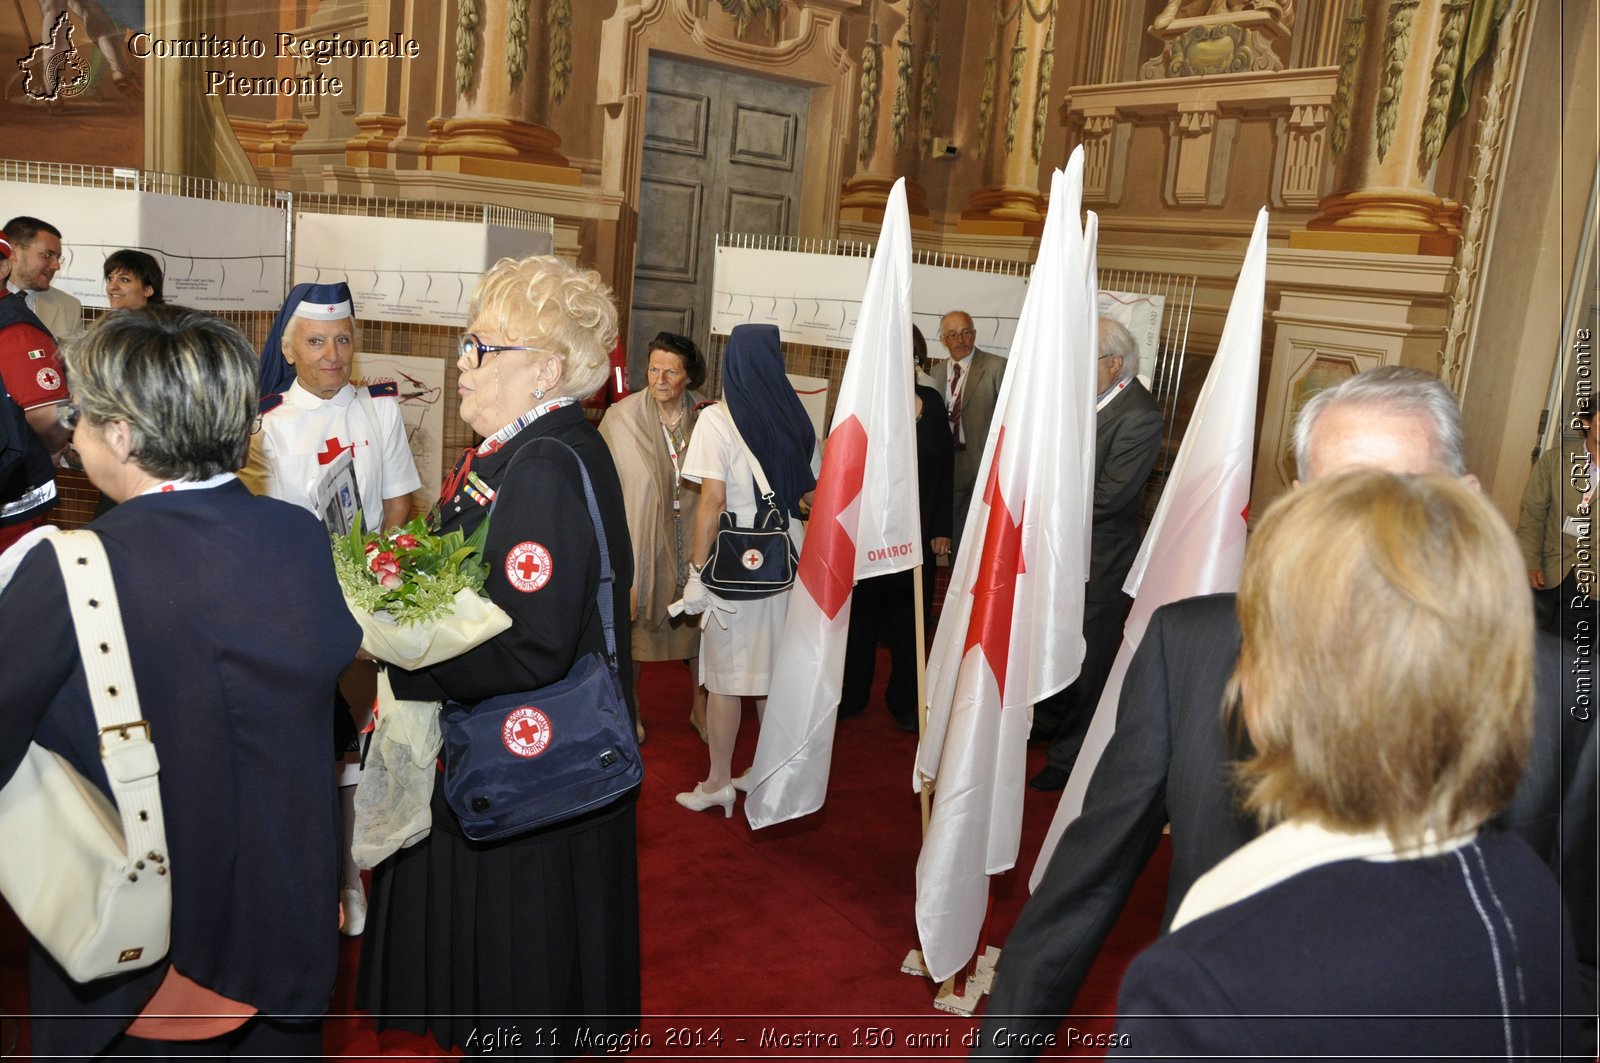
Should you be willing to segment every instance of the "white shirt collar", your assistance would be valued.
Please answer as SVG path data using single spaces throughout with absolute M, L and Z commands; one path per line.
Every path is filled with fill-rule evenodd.
M 235 473 L 228 472 L 203 480 L 173 480 L 163 481 L 152 485 L 139 492 L 140 495 L 209 489 L 221 486 L 238 478 Z
M 1386 861 L 1434 856 L 1462 846 L 1477 837 L 1475 829 L 1440 840 L 1429 830 L 1421 845 L 1400 852 L 1383 832 L 1344 833 L 1303 821 L 1290 820 L 1273 827 L 1233 853 L 1195 881 L 1183 899 L 1169 928 L 1174 931 L 1190 922 L 1244 900 L 1301 873 L 1326 864 L 1355 859 Z
M 323 399 L 306 390 L 297 379 L 285 394 L 285 403 L 302 409 L 313 410 L 321 408 L 330 403 L 335 406 L 343 408 L 350 406 L 356 396 L 354 385 L 347 383 L 331 399 Z

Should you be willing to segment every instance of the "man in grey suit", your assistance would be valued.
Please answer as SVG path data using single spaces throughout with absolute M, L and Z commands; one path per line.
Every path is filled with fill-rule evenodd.
M 61 344 L 83 334 L 82 305 L 75 297 L 52 287 L 53 278 L 63 264 L 62 236 L 59 229 L 48 222 L 28 216 L 18 216 L 7 222 L 2 232 L 14 248 L 13 269 L 7 287 L 22 297 L 28 307 L 43 323 L 57 343 Z
M 1033 733 L 1050 741 L 1046 766 L 1028 782 L 1034 790 L 1055 791 L 1065 787 L 1120 645 L 1123 628 L 1133 600 L 1122 589 L 1141 542 L 1142 497 L 1159 452 L 1163 422 L 1160 407 L 1136 376 L 1140 359 L 1136 342 L 1125 326 L 1106 316 L 1098 321 L 1096 435 L 1090 562 L 1082 630 L 1086 649 L 1078 678 L 1068 688 L 1039 702 L 1034 709 Z
M 936 388 L 945 400 L 955 447 L 953 503 L 953 534 L 952 559 L 959 549 L 968 511 L 1002 381 L 1008 364 L 1005 358 L 977 348 L 973 319 L 966 311 L 957 310 L 947 313 L 941 320 L 939 338 L 950 356 L 938 362 L 931 374 Z
M 1173 853 L 1163 931 L 1194 881 L 1260 832 L 1253 822 L 1237 814 L 1229 771 L 1242 751 L 1222 725 L 1222 693 L 1238 656 L 1240 639 L 1232 594 L 1187 599 L 1156 610 L 1131 664 L 1120 697 L 1115 730 L 1090 782 L 1081 815 L 1065 829 L 1042 879 L 1006 941 L 974 1055 L 1038 1055 L 1053 1035 L 1168 822 Z M 1543 634 L 1535 642 L 1535 736 L 1516 796 L 1495 824 L 1516 831 L 1545 860 L 1560 879 L 1577 938 L 1577 956 L 1589 999 L 1593 1001 L 1596 954 L 1596 737 L 1587 693 L 1581 699 L 1569 684 L 1572 649 Z M 1465 477 L 1459 409 L 1447 388 L 1429 373 L 1388 366 L 1361 374 L 1316 395 L 1302 410 L 1294 432 L 1298 474 L 1307 481 L 1357 467 L 1374 467 L 1400 474 L 1446 473 Z

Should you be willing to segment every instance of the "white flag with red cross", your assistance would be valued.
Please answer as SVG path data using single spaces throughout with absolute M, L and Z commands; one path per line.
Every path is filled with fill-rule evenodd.
M 1216 355 L 1199 395 L 1157 509 L 1123 589 L 1134 597 L 1121 645 L 1077 759 L 1030 876 L 1030 889 L 1036 888 L 1066 826 L 1080 815 L 1089 781 L 1114 730 L 1119 697 L 1128 666 L 1157 607 L 1189 597 L 1237 590 L 1244 556 L 1255 441 L 1254 433 L 1265 295 L 1268 213 L 1262 208 L 1245 255 Z
M 909 215 L 902 178 L 891 191 L 846 364 L 776 661 L 753 765 L 745 814 L 754 829 L 815 812 L 825 801 L 855 581 L 921 565 L 923 554 L 916 461 L 910 294 L 911 246 Z
M 1095 310 L 1093 278 L 1085 275 L 1092 256 L 1079 221 L 1082 180 L 1081 148 L 1054 178 L 1044 234 L 1020 318 L 979 477 L 983 489 L 972 505 L 928 664 L 929 721 L 918 755 L 919 774 L 935 781 L 931 820 L 916 869 L 916 920 L 926 967 L 940 981 L 959 971 L 975 952 L 986 908 L 989 876 L 1013 867 L 1019 847 L 1026 750 L 1033 703 L 1067 686 L 1077 675 L 1083 655 L 1082 625 L 1092 498 L 1095 382 Z

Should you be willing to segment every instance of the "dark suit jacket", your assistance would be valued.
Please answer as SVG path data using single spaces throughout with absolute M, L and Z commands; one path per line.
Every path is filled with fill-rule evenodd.
M 1136 377 L 1096 415 L 1094 501 L 1089 578 L 1086 594 L 1090 601 L 1104 601 L 1121 594 L 1121 587 L 1134 560 L 1141 541 L 1140 523 L 1143 493 L 1159 453 L 1163 423 L 1159 406 Z
M 1346 860 L 1316 867 L 1200 918 L 1164 937 L 1134 960 L 1120 988 L 1118 1032 L 1128 1043 L 1109 1054 L 1185 1059 L 1393 1058 L 1549 1058 L 1577 1051 L 1581 1034 L 1573 1017 L 1583 1006 L 1556 883 L 1537 857 L 1515 836 L 1492 832 L 1459 850 L 1430 858 L 1384 862 Z
M 1239 652 L 1240 639 L 1233 594 L 1187 599 L 1156 610 L 1132 661 L 1120 695 L 1116 728 L 1091 779 L 1081 815 L 1063 833 L 1040 885 L 1025 905 L 1001 953 L 994 989 L 981 1024 L 980 1050 L 999 1054 L 992 1035 L 1002 1025 L 1016 1032 L 1052 1032 L 1070 1006 L 1095 955 L 1170 821 L 1172 856 L 1164 929 L 1193 881 L 1258 834 L 1254 822 L 1237 814 L 1229 767 L 1240 753 L 1225 734 L 1221 719 L 1222 694 Z M 1541 635 L 1535 642 L 1535 739 L 1516 796 L 1496 824 L 1516 831 L 1556 872 L 1573 911 L 1586 904 L 1592 928 L 1595 891 L 1594 861 L 1580 868 L 1562 857 L 1563 835 L 1593 838 L 1596 826 L 1594 774 L 1564 777 L 1563 744 L 1595 742 L 1592 723 L 1577 731 L 1567 711 L 1565 654 L 1558 640 Z M 1595 961 L 1592 935 L 1586 948 L 1579 927 L 1578 958 L 1592 991 Z M 1012 1054 L 1035 1054 L 1028 1048 L 1011 1048 Z
M 571 455 L 552 446 L 513 462 L 529 444 L 546 437 L 562 441 L 576 452 L 589 474 L 607 539 L 615 579 L 611 589 L 617 633 L 618 673 L 631 674 L 628 606 L 633 580 L 632 551 L 616 466 L 599 432 L 586 421 L 581 405 L 571 404 L 543 414 L 490 455 L 473 457 L 471 469 L 497 493 L 483 554 L 489 569 L 484 592 L 513 618 L 511 628 L 464 654 L 422 670 L 388 669 L 393 691 L 403 699 L 470 702 L 545 686 L 563 678 L 583 653 L 604 651 L 604 636 L 597 601 L 600 573 L 599 554 L 578 468 Z M 488 512 L 464 491 L 442 500 L 438 530 L 473 534 Z M 549 560 L 546 582 L 521 590 L 508 579 L 513 552 L 525 543 L 542 547 Z
M 512 463 L 526 448 L 540 440 L 555 438 L 575 450 L 589 474 L 607 539 L 614 578 L 611 590 L 619 675 L 628 676 L 632 670 L 628 615 L 633 576 L 633 558 L 619 478 L 608 447 L 576 403 L 545 413 L 488 456 L 474 456 L 471 468 L 497 494 L 483 554 L 489 570 L 484 592 L 512 617 L 512 626 L 494 638 L 454 658 L 421 670 L 387 669 L 396 696 L 416 700 L 450 700 L 467 703 L 546 686 L 563 678 L 582 655 L 606 650 L 597 594 L 600 577 L 599 551 L 577 465 L 567 452 L 549 446 Z M 439 531 L 459 530 L 470 536 L 485 518 L 486 508 L 460 489 L 442 500 Z M 530 589 L 520 589 L 509 580 L 514 553 L 528 543 L 544 549 L 548 558 L 548 581 Z M 540 831 L 540 837 L 580 833 L 631 810 L 636 792 L 595 812 Z M 436 781 L 432 803 L 434 829 L 460 835 L 460 825 L 444 798 L 442 772 Z M 623 682 L 624 697 L 632 704 L 632 684 Z
M 925 565 L 936 564 L 930 542 L 935 538 L 948 538 L 952 536 L 953 442 L 949 429 L 947 411 L 942 396 L 935 389 L 920 385 L 915 389 L 924 406 L 915 426 L 918 473 L 919 505 Z
M 954 518 L 957 537 L 964 524 L 1000 390 L 1009 359 L 976 348 L 971 356 L 970 367 L 961 384 L 961 422 L 966 448 L 956 450 L 954 462 Z M 935 387 L 942 398 L 948 393 L 950 358 L 938 359 L 931 373 Z
M 172 867 L 173 923 L 168 961 L 197 982 L 270 1015 L 319 1015 L 327 1006 L 336 975 L 338 842 L 333 745 L 333 694 L 338 674 L 356 652 L 361 636 L 338 591 L 327 534 L 311 514 L 282 501 L 256 497 L 236 480 L 216 488 L 133 497 L 90 525 L 104 541 L 119 598 L 140 702 L 160 757 L 160 787 Z M 55 553 L 47 547 L 31 551 L 0 599 L 0 779 L 10 779 L 31 738 L 66 757 L 85 777 L 106 790 L 92 713 Z M 88 1056 L 106 1045 L 148 1001 L 169 964 L 78 986 L 35 948 L 31 996 L 35 1053 Z

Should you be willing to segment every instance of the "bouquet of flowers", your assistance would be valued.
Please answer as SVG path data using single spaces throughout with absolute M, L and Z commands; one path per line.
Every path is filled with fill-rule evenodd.
M 391 532 L 365 533 L 358 514 L 351 533 L 333 538 L 334 565 L 347 605 L 363 631 L 362 648 L 379 659 L 407 669 L 417 669 L 456 657 L 511 627 L 511 618 L 482 593 L 487 571 L 482 556 L 489 521 L 483 521 L 469 539 L 457 531 L 434 536 L 420 517 Z M 355 822 L 352 852 L 360 866 L 371 868 L 398 850 L 423 839 L 431 828 L 430 801 L 440 746 L 439 703 L 399 700 L 392 693 L 386 672 L 379 671 L 377 721 L 354 798 Z
M 335 569 L 350 611 L 364 630 L 363 648 L 377 658 L 410 670 L 452 658 L 510 627 L 510 618 L 481 593 L 488 572 L 481 556 L 489 522 L 483 521 L 470 539 L 457 530 L 435 536 L 420 517 L 390 532 L 364 533 L 359 517 L 350 533 L 333 539 Z

